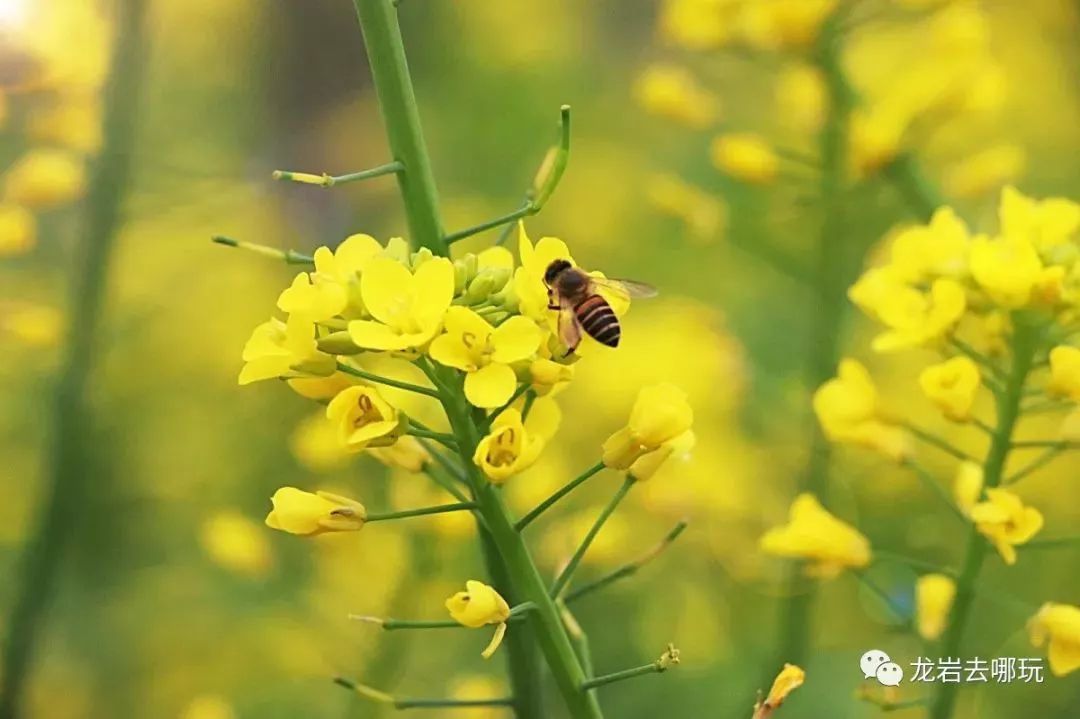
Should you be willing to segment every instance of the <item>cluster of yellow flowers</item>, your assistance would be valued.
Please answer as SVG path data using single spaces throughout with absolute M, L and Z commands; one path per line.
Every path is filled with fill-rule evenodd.
M 9 166 L 0 181 L 0 256 L 22 254 L 32 249 L 37 239 L 37 215 L 69 204 L 84 194 L 86 160 L 98 150 L 101 142 L 100 90 L 107 71 L 109 39 L 108 22 L 92 3 L 63 0 L 51 3 L 28 3 L 19 6 L 17 15 L 8 19 L 9 27 L 0 27 L 6 57 L 10 56 L 17 71 L 5 74 L 0 90 L 0 128 L 19 117 L 21 126 L 9 129 L 26 138 L 29 148 Z
M 286 319 L 273 318 L 255 328 L 244 348 L 240 384 L 283 378 L 298 394 L 326 404 L 323 424 L 340 454 L 369 453 L 384 463 L 409 472 L 430 472 L 439 443 L 456 454 L 456 462 L 471 463 L 486 481 L 497 488 L 535 463 L 557 429 L 561 418 L 554 398 L 572 380 L 577 357 L 599 351 L 600 345 L 586 336 L 573 355 L 560 341 L 558 313 L 551 308 L 543 273 L 554 259 L 574 261 L 564 241 L 549 236 L 533 243 L 520 225 L 517 266 L 511 252 L 499 246 L 451 260 L 422 249 L 413 253 L 400 237 L 382 245 L 369 235 L 352 235 L 333 250 L 320 246 L 311 257 L 312 270 L 298 273 L 276 302 Z M 625 472 L 629 481 L 647 480 L 670 458 L 693 448 L 692 413 L 684 392 L 669 384 L 642 387 L 627 423 L 603 444 L 601 465 Z M 464 497 L 467 484 L 451 488 L 463 503 L 381 515 L 371 514 L 362 503 L 340 494 L 283 487 L 274 494 L 266 526 L 302 537 L 361 529 L 367 523 L 383 519 L 477 509 Z M 491 656 L 501 641 L 512 610 L 494 588 L 470 579 L 467 589 L 445 603 L 453 619 L 468 628 L 496 624 L 498 632 L 483 656 Z M 475 448 L 452 418 L 454 411 L 467 416 L 477 432 Z M 628 299 L 617 292 L 600 289 L 619 316 L 628 308 Z
M 765 73 L 773 88 L 771 113 L 780 122 L 761 123 L 776 128 L 769 136 L 737 129 L 743 117 L 725 118 L 718 88 L 709 88 L 696 72 L 677 62 L 661 61 L 644 68 L 635 85 L 635 98 L 648 112 L 691 129 L 712 133 L 708 156 L 719 171 L 742 182 L 759 185 L 774 183 L 786 171 L 798 176 L 816 161 L 805 146 L 823 127 L 828 110 L 828 80 L 815 54 L 829 22 L 830 42 L 840 44 L 841 82 L 854 105 L 843 132 L 850 173 L 862 178 L 877 174 L 914 147 L 930 148 L 947 163 L 942 170 L 946 190 L 957 197 L 975 197 L 1014 179 L 1024 170 L 1025 154 L 1018 145 L 1001 142 L 975 144 L 966 139 L 991 134 L 1007 93 L 1001 63 L 992 55 L 988 19 L 977 1 L 921 4 L 900 2 L 890 11 L 844 7 L 835 0 L 665 0 L 661 5 L 657 31 L 665 44 L 694 53 L 728 51 L 742 61 L 767 56 L 775 60 L 748 71 Z M 654 178 L 647 192 L 656 209 L 683 221 L 696 239 L 713 239 L 721 230 L 726 209 L 721 200 L 679 178 L 664 174 Z M 762 111 L 757 102 L 748 101 L 749 112 Z
M 958 459 L 953 492 L 941 491 L 953 510 L 994 548 L 1007 566 L 1017 563 L 1017 548 L 1030 542 L 1044 526 L 1043 513 L 1025 503 L 1011 486 L 1075 441 L 1077 388 L 1080 384 L 1080 350 L 1073 346 L 1080 298 L 1076 291 L 1080 253 L 1080 204 L 1061 198 L 1035 200 L 1008 186 L 1002 193 L 996 234 L 976 234 L 948 207 L 938 210 L 928 223 L 892 234 L 886 262 L 868 269 L 849 290 L 850 300 L 885 329 L 871 343 L 878 353 L 928 349 L 939 354 L 919 375 L 918 385 L 927 402 L 949 422 L 980 429 L 992 439 L 985 460 L 978 460 L 911 422 L 886 410 L 870 372 L 855 359 L 843 359 L 838 374 L 815 392 L 814 408 L 824 433 L 833 442 L 868 448 L 913 469 L 929 482 L 936 482 L 919 463 L 914 445 L 922 440 Z M 789 524 L 766 534 L 760 543 L 767 553 L 810 560 L 814 574 L 834 575 L 843 569 L 863 570 L 873 561 L 870 543 L 859 531 L 827 512 L 813 496 L 803 495 L 792 506 Z M 1047 603 L 1030 622 L 1031 639 L 1037 646 L 1050 639 L 1050 669 L 1058 675 L 1080 668 L 1080 607 Z M 915 588 L 918 633 L 930 640 L 942 635 L 958 591 L 954 576 L 932 572 L 920 578 Z M 1029 409 L 1068 412 L 1057 438 L 1026 443 L 1031 448 L 1045 447 L 1047 454 L 1030 469 L 1004 475 L 1010 452 L 1025 449 L 1025 443 L 1013 439 L 1014 428 Z M 980 393 L 991 395 L 997 409 L 997 427 L 980 420 L 974 410 Z

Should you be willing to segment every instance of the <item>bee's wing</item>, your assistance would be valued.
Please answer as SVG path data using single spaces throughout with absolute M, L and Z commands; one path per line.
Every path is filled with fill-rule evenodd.
M 567 348 L 567 355 L 572 354 L 580 343 L 582 338 L 582 329 L 572 308 L 568 307 L 565 303 L 561 303 L 558 319 L 558 325 L 559 339 Z
M 651 298 L 658 295 L 658 289 L 646 283 L 631 280 L 597 277 L 590 277 L 591 283 L 594 289 L 602 288 L 627 298 Z

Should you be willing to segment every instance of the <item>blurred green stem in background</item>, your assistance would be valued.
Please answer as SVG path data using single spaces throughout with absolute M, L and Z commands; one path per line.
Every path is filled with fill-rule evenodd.
M 997 398 L 997 425 L 983 470 L 985 488 L 990 489 L 1000 485 L 1004 477 L 1004 470 L 1013 445 L 1012 436 L 1018 419 L 1025 385 L 1041 341 L 1041 330 L 1031 324 L 1029 319 L 1019 314 L 1013 316 L 1014 332 L 1012 353 L 1014 359 L 1006 382 L 1004 394 Z M 969 531 L 965 553 L 957 583 L 955 599 L 948 617 L 947 628 L 940 643 L 940 657 L 960 657 L 961 644 L 976 594 L 979 575 L 989 548 L 987 541 L 973 525 Z M 958 684 L 942 683 L 937 686 L 928 714 L 931 719 L 948 719 L 952 716 L 956 701 Z
M 821 206 L 824 214 L 817 243 L 817 258 L 812 277 L 813 307 L 806 354 L 805 383 L 811 392 L 833 376 L 839 359 L 839 338 L 845 311 L 848 260 L 844 205 L 848 174 L 848 126 L 854 98 L 842 68 L 840 28 L 848 7 L 842 3 L 822 27 L 815 59 L 825 80 L 828 96 L 828 115 L 820 137 L 821 171 Z M 771 678 L 783 663 L 802 663 L 806 659 L 811 630 L 812 608 L 814 596 L 812 585 L 807 586 L 800 565 L 791 567 L 787 582 L 786 599 L 781 609 L 781 629 L 779 654 L 764 672 Z M 809 418 L 809 454 L 799 491 L 812 493 L 822 500 L 827 492 L 831 460 L 831 448 L 815 418 L 812 414 Z
M 911 210 L 922 222 L 929 222 L 936 210 L 945 204 L 938 190 L 925 175 L 913 155 L 903 152 L 884 168 L 884 176 L 896 186 Z
M 439 370 L 420 363 L 437 389 L 456 438 L 456 452 L 482 521 L 481 538 L 489 573 L 495 586 L 516 602 L 530 601 L 536 606 L 530 632 L 509 632 L 509 664 L 515 695 L 512 704 L 518 719 L 541 719 L 545 714 L 541 701 L 540 672 L 536 662 L 535 643 L 540 646 L 570 713 L 575 719 L 600 719 L 602 715 L 595 697 L 582 686 L 587 679 L 559 613 L 497 489 L 480 475 L 471 458 L 479 441 L 478 420 L 468 411 L 461 387 L 440 381 Z M 436 187 L 423 137 L 394 0 L 354 0 L 393 159 L 404 167 L 396 173 L 404 202 L 410 236 L 414 245 L 427 248 L 437 255 L 448 256 L 448 245 L 442 230 Z M 565 165 L 565 151 L 561 161 L 556 151 L 536 197 L 552 192 Z M 536 643 L 520 640 L 519 633 L 527 640 L 530 633 L 535 635 Z M 568 128 L 568 109 L 563 109 L 563 125 Z
M 114 240 L 131 171 L 139 93 L 144 65 L 146 0 L 118 0 L 110 77 L 106 88 L 102 148 L 93 170 L 85 205 L 85 212 L 68 309 L 68 322 L 61 366 L 57 383 L 50 450 L 46 464 L 50 468 L 42 490 L 42 504 L 26 544 L 16 598 L 6 625 L 9 629 L 2 650 L 3 683 L 0 692 L 0 719 L 16 719 L 25 715 L 21 703 L 65 553 L 86 495 L 87 453 L 93 420 L 85 393 L 98 346 L 97 335 Z

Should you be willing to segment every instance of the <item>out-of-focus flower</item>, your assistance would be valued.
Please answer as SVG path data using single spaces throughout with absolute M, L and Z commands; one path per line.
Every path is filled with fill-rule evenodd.
M 955 163 L 944 172 L 943 187 L 949 197 L 969 198 L 983 195 L 1009 182 L 1016 180 L 1024 171 L 1026 164 L 1026 154 L 1022 147 L 1011 144 L 998 144 L 979 151 Z
M 978 366 L 967 356 L 959 356 L 925 368 L 920 375 L 919 382 L 924 394 L 951 420 L 961 422 L 968 421 L 978 391 L 981 386 L 981 378 Z
M 1007 490 L 992 488 L 985 491 L 987 499 L 971 508 L 969 515 L 979 532 L 985 536 L 995 547 L 1007 565 L 1015 564 L 1017 557 L 1015 546 L 1025 544 L 1043 527 L 1043 516 L 1037 509 L 1024 506 L 1020 498 Z
M 1074 401 L 1080 401 L 1080 349 L 1070 346 L 1062 345 L 1052 349 L 1049 355 L 1051 374 L 1051 378 L 1047 385 L 1047 392 L 1053 395 L 1067 397 Z
M 30 151 L 17 160 L 4 177 L 4 197 L 6 201 L 37 209 L 48 209 L 69 203 L 83 195 L 86 183 L 85 165 L 80 158 L 64 150 L 39 148 Z
M 891 267 L 869 269 L 849 291 L 849 298 L 865 312 L 889 328 L 874 339 L 872 347 L 878 352 L 889 352 L 921 346 L 938 341 L 954 328 L 963 315 L 966 305 L 966 297 L 963 287 L 957 282 L 950 279 L 939 279 L 933 282 L 929 294 L 910 285 Z
M 795 499 L 791 507 L 788 524 L 770 530 L 761 538 L 760 545 L 764 552 L 777 556 L 802 559 L 812 562 L 808 567 L 808 574 L 822 578 L 833 578 L 846 568 L 862 568 L 868 565 L 871 559 L 870 543 L 859 531 L 827 512 L 812 494 L 802 494 Z
M 31 211 L 19 204 L 5 202 L 0 204 L 0 257 L 22 254 L 32 249 L 36 241 L 37 231 L 37 224 L 35 216 Z
M 953 495 L 958 508 L 966 515 L 970 515 L 971 510 L 979 501 L 982 495 L 982 490 L 984 482 L 984 472 L 982 466 L 974 462 L 966 461 L 959 464 L 954 480 Z
M 26 121 L 25 130 L 28 137 L 37 143 L 59 145 L 86 155 L 95 153 L 99 150 L 102 140 L 101 115 L 101 103 L 97 95 L 92 93 L 66 93 L 48 104 L 37 108 L 30 112 Z
M 977 237 L 973 240 L 970 252 L 971 275 L 996 303 L 1007 308 L 1019 308 L 1028 304 L 1033 290 L 1040 277 L 1043 266 L 1035 247 L 1025 238 L 1013 234 L 995 238 Z
M 236 719 L 237 715 L 232 706 L 224 697 L 210 694 L 205 694 L 196 697 L 191 700 L 180 715 L 180 719 Z
M 733 30 L 730 18 L 726 16 L 725 10 L 730 3 L 725 0 L 664 0 L 660 8 L 659 23 L 660 34 L 668 42 L 693 50 L 705 50 L 721 46 L 730 38 Z
M 445 258 L 433 258 L 420 264 L 413 273 L 403 264 L 388 257 L 380 256 L 371 260 L 364 270 L 359 284 L 364 305 L 374 320 L 352 320 L 347 327 L 353 342 L 360 347 L 378 350 L 402 350 L 426 344 L 437 333 L 454 294 L 454 265 Z
M 246 362 L 239 375 L 239 384 L 243 385 L 272 378 L 312 375 L 328 377 L 334 374 L 337 365 L 334 357 L 318 351 L 313 323 L 299 315 L 292 315 L 284 323 L 274 318 L 256 327 L 243 349 L 242 358 Z
M 331 400 L 327 407 L 326 414 L 327 418 L 336 424 L 340 443 L 350 451 L 359 451 L 368 447 L 385 447 L 394 444 L 404 431 L 403 422 L 396 409 L 383 399 L 374 387 L 363 385 L 354 385 L 343 390 Z
M 705 128 L 715 122 L 718 112 L 718 99 L 698 83 L 697 79 L 686 68 L 667 64 L 655 64 L 646 68 L 635 83 L 634 92 L 637 101 L 649 112 L 695 128 Z
M 779 117 L 798 131 L 808 133 L 817 132 L 823 123 L 826 105 L 826 91 L 823 77 L 817 68 L 804 62 L 786 66 L 778 77 L 775 93 L 775 100 Z
M 461 370 L 466 373 L 464 389 L 467 400 L 476 407 L 497 408 L 509 401 L 517 384 L 516 374 L 510 365 L 527 359 L 535 353 L 543 337 L 543 332 L 530 317 L 512 316 L 496 328 L 471 309 L 455 305 L 447 310 L 444 321 L 444 333 L 433 340 L 429 349 L 430 356 L 443 365 Z
M 445 605 L 453 620 L 469 628 L 478 628 L 491 624 L 497 625 L 494 638 L 481 654 L 486 660 L 498 649 L 506 630 L 506 622 L 510 616 L 510 608 L 501 595 L 491 586 L 475 580 L 467 580 L 466 590 L 455 594 L 446 600 Z
M 390 467 L 397 468 L 414 473 L 421 472 L 431 460 L 430 454 L 414 436 L 405 435 L 400 437 L 394 444 L 383 447 L 369 447 L 369 453 L 378 460 Z
M 802 686 L 805 680 L 805 671 L 797 665 L 786 663 L 775 679 L 766 698 L 756 704 L 753 719 L 766 719 L 772 715 L 774 711 L 780 707 L 792 692 Z
M 213 514 L 203 523 L 200 533 L 200 541 L 203 548 L 213 561 L 225 568 L 238 573 L 253 576 L 262 576 L 270 566 L 272 559 L 271 551 L 265 535 L 256 524 L 240 513 L 225 510 Z
M 293 455 L 302 466 L 313 472 L 329 472 L 345 466 L 355 454 L 342 444 L 339 438 L 338 427 L 336 423 L 326 417 L 325 411 L 321 407 L 319 412 L 302 420 L 293 431 L 289 439 L 289 446 Z
M 360 502 L 338 495 L 322 491 L 311 493 L 292 487 L 282 487 L 276 491 L 271 500 L 273 508 L 264 521 L 268 527 L 296 535 L 313 536 L 329 532 L 356 531 L 362 529 L 367 516 L 366 509 Z
M 1036 200 L 1021 193 L 1013 187 L 1007 185 L 1002 192 L 999 211 L 1001 234 L 1005 237 L 1029 245 L 1039 252 L 1048 252 L 1075 239 L 1080 228 L 1080 204 L 1064 198 L 1051 198 Z
M 727 221 L 727 208 L 720 199 L 686 182 L 674 175 L 665 173 L 652 176 L 647 184 L 647 195 L 650 202 L 658 211 L 679 219 L 686 225 L 692 237 L 702 243 L 712 242 L 722 235 Z
M 779 172 L 779 158 L 771 147 L 762 137 L 748 133 L 732 133 L 715 137 L 710 146 L 710 157 L 714 166 L 718 169 L 735 178 L 745 182 L 757 184 L 768 184 L 775 180 Z
M 956 582 L 949 576 L 937 573 L 920 576 L 915 584 L 916 618 L 916 627 L 921 637 L 931 641 L 941 637 L 956 594 Z
M 477 701 L 504 695 L 506 691 L 504 685 L 492 677 L 481 675 L 466 675 L 455 679 L 450 686 L 449 694 L 452 699 Z M 472 707 L 464 706 L 454 708 L 455 719 L 505 719 L 506 713 L 505 708 L 478 706 Z
M 1056 603 L 1046 603 L 1028 623 L 1029 638 L 1034 646 L 1040 647 L 1049 642 L 1047 655 L 1051 672 L 1056 676 L 1064 676 L 1080 668 L 1080 607 Z
M 627 470 L 643 456 L 659 450 L 669 443 L 673 442 L 689 431 L 693 422 L 693 412 L 683 391 L 669 382 L 645 387 L 640 390 L 630 414 L 628 425 L 607 438 L 603 446 L 603 460 L 605 465 L 614 469 Z
M 893 240 L 890 254 L 891 264 L 887 267 L 893 278 L 909 282 L 923 282 L 940 277 L 962 279 L 968 275 L 968 254 L 972 237 L 964 222 L 951 207 L 942 207 L 935 211 L 929 223 L 908 228 L 897 234 Z
M 27 346 L 35 348 L 55 347 L 59 342 L 62 326 L 62 313 L 56 308 L 28 302 L 0 302 L 0 336 L 7 335 Z
M 813 407 L 825 435 L 832 441 L 862 446 L 881 453 L 896 461 L 902 460 L 910 452 L 910 441 L 906 432 L 882 419 L 879 407 L 877 390 L 869 373 L 862 364 L 852 359 L 843 359 L 840 364 L 837 377 L 827 382 L 816 391 L 813 398 Z
M 850 125 L 850 140 L 852 163 L 857 173 L 863 176 L 871 175 L 894 160 L 900 151 L 907 124 L 906 118 L 888 109 L 882 107 L 858 108 L 852 114 Z
M 544 439 L 536 433 L 529 431 L 522 420 L 521 412 L 516 407 L 510 407 L 499 414 L 492 423 L 490 432 L 478 444 L 473 458 L 475 463 L 494 484 L 502 484 L 510 477 L 526 469 L 536 461 L 543 449 Z

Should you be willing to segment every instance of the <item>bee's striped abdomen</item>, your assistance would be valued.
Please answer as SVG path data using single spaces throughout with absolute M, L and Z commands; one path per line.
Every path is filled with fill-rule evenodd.
M 606 300 L 598 295 L 591 295 L 580 302 L 574 309 L 575 315 L 583 330 L 590 336 L 600 343 L 613 348 L 618 346 L 621 333 L 619 322 L 614 312 Z

